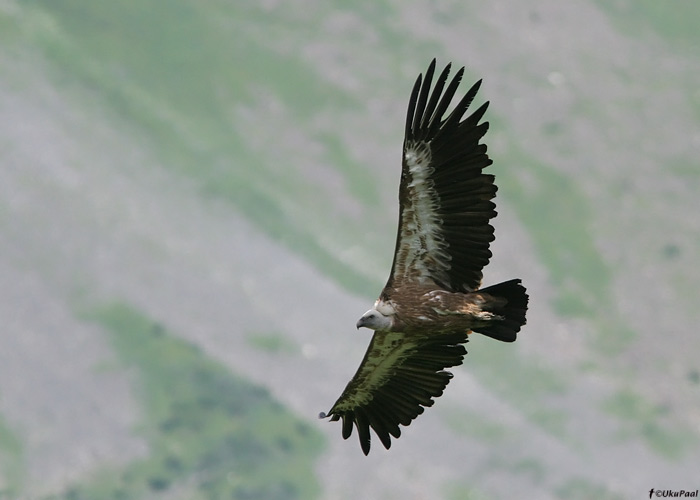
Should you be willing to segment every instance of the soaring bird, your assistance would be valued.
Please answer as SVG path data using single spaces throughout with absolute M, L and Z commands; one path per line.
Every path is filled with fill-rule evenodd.
M 359 368 L 331 409 L 319 417 L 342 421 L 342 436 L 346 439 L 357 429 L 362 450 L 366 456 L 370 450 L 370 427 L 388 450 L 391 445 L 391 436 L 398 438 L 401 433 L 399 425 L 407 426 L 441 395 L 453 375 L 445 369 L 462 364 L 469 333 L 476 332 L 503 342 L 513 342 L 526 320 L 528 296 L 519 278 L 482 288 L 482 270 L 492 255 L 489 246 L 495 235 L 489 220 L 496 216 L 494 199 L 497 190 L 493 175 L 482 172 L 491 164 L 486 145 L 480 143 L 488 128 L 488 122 L 480 122 L 488 106 L 487 101 L 469 116 L 465 115 L 481 84 L 481 80 L 471 87 L 446 117 L 446 113 L 462 79 L 464 68 L 459 69 L 446 87 L 451 65 L 445 66 L 432 87 L 436 64 L 433 59 L 424 75 L 418 75 L 410 97 L 406 121 L 399 195 L 400 209 L 395 253 L 388 281 L 371 309 L 362 315 L 356 326 L 374 330 L 374 334 Z

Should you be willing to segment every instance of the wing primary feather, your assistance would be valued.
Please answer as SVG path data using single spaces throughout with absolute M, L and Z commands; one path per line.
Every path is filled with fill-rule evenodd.
M 407 139 L 412 138 L 413 135 L 412 130 L 414 117 L 416 109 L 416 104 L 419 92 L 421 87 L 422 81 L 422 74 L 419 74 L 416 80 L 409 100 L 409 104 L 407 112 L 406 124 L 405 129 L 405 138 Z
M 451 68 L 451 64 L 448 63 L 438 78 L 431 94 L 431 96 L 425 111 L 419 128 L 424 132 L 420 135 L 425 135 L 429 136 L 430 125 L 435 119 L 435 110 Z M 438 115 L 438 121 L 440 118 Z
M 476 95 L 483 80 L 478 80 L 466 93 L 453 110 L 445 121 L 444 125 L 441 126 L 440 133 L 449 130 L 458 124 L 464 114 Z
M 465 120 L 465 124 L 472 126 L 476 126 L 483 117 L 489 106 L 490 102 L 488 100 L 478 108 Z
M 436 64 L 436 60 L 434 58 L 426 72 L 420 92 L 416 108 L 413 124 L 414 137 L 415 139 L 415 132 L 419 131 L 426 105 L 428 94 L 429 93 Z
M 369 421 L 362 407 L 358 407 L 355 411 L 355 425 L 358 431 L 359 438 L 361 447 L 364 454 L 368 455 L 370 448 L 370 441 L 371 439 L 369 429 Z
M 354 418 L 352 411 L 347 413 L 342 414 L 342 435 L 343 439 L 348 439 L 352 433 Z
M 442 122 L 442 117 L 449 106 L 461 81 L 464 71 L 464 66 L 457 71 L 457 72 L 451 81 L 442 97 L 438 106 L 434 113 L 428 128 L 427 136 L 432 137 L 437 129 L 439 128 Z
M 374 404 L 367 408 L 366 413 L 371 427 L 375 432 L 386 449 L 391 448 L 391 441 L 385 420 L 382 417 L 381 411 L 378 411 Z

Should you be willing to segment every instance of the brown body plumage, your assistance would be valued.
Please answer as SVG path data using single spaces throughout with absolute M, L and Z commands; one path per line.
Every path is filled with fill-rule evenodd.
M 489 293 L 489 289 L 483 289 L 472 292 L 455 292 L 438 288 L 433 284 L 420 284 L 405 284 L 399 291 L 391 287 L 385 288 L 382 301 L 394 309 L 394 323 L 388 331 L 402 332 L 407 335 L 422 334 L 434 335 L 445 332 L 481 330 L 488 335 L 495 322 L 503 322 L 514 315 L 514 311 L 505 312 L 507 308 L 514 308 L 513 301 L 509 302 L 502 293 Z M 516 338 L 514 331 L 512 336 L 497 336 L 497 340 L 512 341 Z M 521 310 L 521 316 L 524 321 L 526 303 L 516 304 Z M 505 283 L 516 286 L 516 294 L 519 280 Z M 396 296 L 398 301 L 391 300 L 391 296 Z
M 492 256 L 488 246 L 495 236 L 489 221 L 496 215 L 493 199 L 497 191 L 493 176 L 482 172 L 492 163 L 480 141 L 488 128 L 488 122 L 479 123 L 489 103 L 484 104 L 471 115 L 463 118 L 481 83 L 477 81 L 445 119 L 445 114 L 460 82 L 464 69 L 460 69 L 445 89 L 450 64 L 440 74 L 431 93 L 435 64 L 433 59 L 423 80 L 419 75 L 412 93 L 407 115 L 399 196 L 400 210 L 396 248 L 390 276 L 376 303 L 357 323 L 358 328 L 363 326 L 376 330 L 358 371 L 326 416 L 343 422 L 343 437 L 348 438 L 356 427 L 364 454 L 370 452 L 370 426 L 387 449 L 400 434 L 399 425 L 407 425 L 440 395 L 453 375 L 445 369 L 462 363 L 468 334 L 475 331 L 501 341 L 513 342 L 524 321 L 529 299 L 518 278 L 481 289 L 482 270 Z

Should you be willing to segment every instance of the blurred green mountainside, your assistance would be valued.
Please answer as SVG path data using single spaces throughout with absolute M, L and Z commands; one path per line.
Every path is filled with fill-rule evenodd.
M 700 115 L 699 34 L 690 20 L 700 18 L 698 2 L 678 1 L 671 10 L 654 1 L 578 2 L 575 7 L 598 13 L 625 44 L 606 55 L 572 28 L 570 55 L 556 59 L 559 49 L 519 54 L 506 26 L 530 24 L 534 33 L 558 32 L 569 17 L 546 6 L 516 7 L 502 26 L 492 21 L 499 7 L 449 1 L 407 6 L 398 2 L 313 3 L 144 1 L 126 2 L 0 1 L 0 91 L 6 122 L 0 130 L 4 188 L 0 188 L 1 271 L 41 281 L 72 320 L 101 331 L 117 364 L 98 367 L 100 372 L 127 372 L 140 412 L 133 429 L 149 450 L 41 485 L 17 414 L 3 410 L 0 426 L 0 499 L 31 493 L 43 498 L 311 498 L 342 490 L 341 479 L 320 474 L 318 462 L 339 452 L 311 425 L 305 404 L 290 405 L 260 372 L 233 364 L 249 356 L 289 368 L 314 362 L 324 331 L 303 336 L 258 296 L 256 282 L 223 279 L 229 271 L 216 249 L 223 226 L 194 219 L 182 223 L 183 234 L 212 235 L 212 241 L 161 240 L 160 228 L 144 227 L 157 216 L 130 212 L 138 205 L 158 213 L 184 213 L 189 205 L 166 202 L 157 186 L 184 185 L 205 208 L 234 212 L 293 258 L 259 279 L 298 296 L 301 284 L 284 280 L 300 260 L 347 295 L 370 303 L 385 280 L 394 243 L 403 108 L 415 76 L 432 58 L 467 65 L 467 83 L 489 73 L 479 99 L 492 100 L 487 138 L 499 187 L 495 263 L 525 279 L 534 306 L 526 334 L 534 341 L 511 350 L 485 343 L 470 353 L 468 371 L 496 400 L 516 409 L 525 429 L 555 442 L 572 461 L 541 457 L 526 442 L 518 459 L 508 457 L 510 424 L 493 421 L 486 410 L 448 400 L 438 417 L 448 432 L 488 450 L 490 467 L 524 487 L 557 498 L 623 498 L 606 478 L 604 464 L 579 473 L 566 468 L 589 460 L 597 448 L 611 446 L 601 464 L 614 462 L 636 449 L 638 469 L 686 472 L 698 457 L 700 385 L 696 357 L 700 344 L 691 327 L 697 319 L 700 229 L 695 221 L 700 174 L 697 162 Z M 185 321 L 139 289 L 156 291 L 159 278 L 192 291 L 163 292 L 161 303 L 174 296 L 185 311 L 200 275 L 250 301 L 231 310 L 237 324 L 209 323 L 234 338 L 228 363 Z M 464 482 L 455 468 L 441 484 L 445 498 L 508 497 L 505 484 Z M 274 320 L 274 328 L 240 316 L 256 305 Z M 350 373 L 329 373 L 327 382 L 338 394 Z M 119 260 L 112 253 L 122 244 L 136 253 Z M 114 150 L 102 150 L 112 131 L 120 137 Z M 0 384 L 0 404 L 16 383 Z M 54 135 L 42 132 L 49 123 L 65 127 Z M 128 198 L 131 189 L 143 195 L 133 207 Z M 402 457 L 405 471 L 421 461 Z M 83 192 L 102 183 L 111 185 L 102 192 Z M 241 232 L 231 247 L 252 236 Z

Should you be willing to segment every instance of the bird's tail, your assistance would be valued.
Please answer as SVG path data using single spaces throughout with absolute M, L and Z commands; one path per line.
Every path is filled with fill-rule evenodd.
M 517 333 L 526 322 L 526 313 L 528 305 L 528 296 L 525 288 L 521 283 L 521 279 L 514 279 L 481 289 L 473 293 L 485 295 L 483 309 L 498 316 L 500 318 L 490 320 L 487 325 L 473 328 L 477 332 L 503 342 L 512 342 L 516 340 Z

